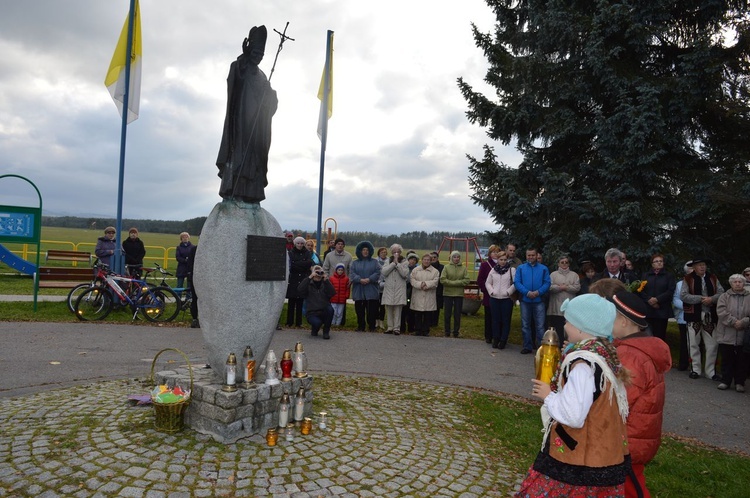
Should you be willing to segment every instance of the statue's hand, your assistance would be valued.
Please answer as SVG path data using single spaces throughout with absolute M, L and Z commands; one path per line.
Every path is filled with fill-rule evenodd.
M 243 53 L 248 53 L 250 47 L 250 43 L 249 38 L 245 38 L 242 45 Z

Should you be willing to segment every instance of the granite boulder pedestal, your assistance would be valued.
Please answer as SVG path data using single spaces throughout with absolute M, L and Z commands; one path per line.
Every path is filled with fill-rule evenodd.
M 251 347 L 258 366 L 262 363 L 268 350 L 283 307 L 287 286 L 288 263 L 282 229 L 276 219 L 259 205 L 225 200 L 214 207 L 202 229 L 194 266 L 194 277 L 201 328 L 208 351 L 208 360 L 216 382 L 225 382 L 225 365 L 231 352 L 240 360 L 247 345 Z M 242 380 L 242 365 L 238 365 L 237 382 Z

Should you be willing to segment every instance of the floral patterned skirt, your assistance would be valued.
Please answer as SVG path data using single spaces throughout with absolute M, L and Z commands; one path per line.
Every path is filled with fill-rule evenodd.
M 600 486 L 578 486 L 572 485 L 553 479 L 530 468 L 528 473 L 515 496 L 519 498 L 553 497 L 568 498 L 586 498 L 603 497 L 622 498 L 625 496 L 624 491 L 624 485 L 602 487 Z

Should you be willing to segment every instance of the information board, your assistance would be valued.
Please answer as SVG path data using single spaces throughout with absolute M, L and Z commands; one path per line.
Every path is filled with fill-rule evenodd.
M 37 225 L 41 224 L 41 210 L 37 208 L 22 207 L 16 206 L 0 206 L 0 241 L 5 242 L 38 242 L 36 236 L 40 229 Z

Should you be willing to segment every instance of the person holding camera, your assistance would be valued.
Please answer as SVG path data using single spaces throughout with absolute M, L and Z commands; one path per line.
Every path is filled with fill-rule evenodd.
M 321 266 L 317 265 L 312 267 L 310 276 L 304 278 L 299 285 L 297 290 L 300 296 L 306 300 L 306 318 L 312 327 L 311 336 L 317 336 L 320 329 L 323 328 L 323 339 L 330 339 L 330 329 L 333 321 L 334 311 L 330 301 L 336 292 Z

